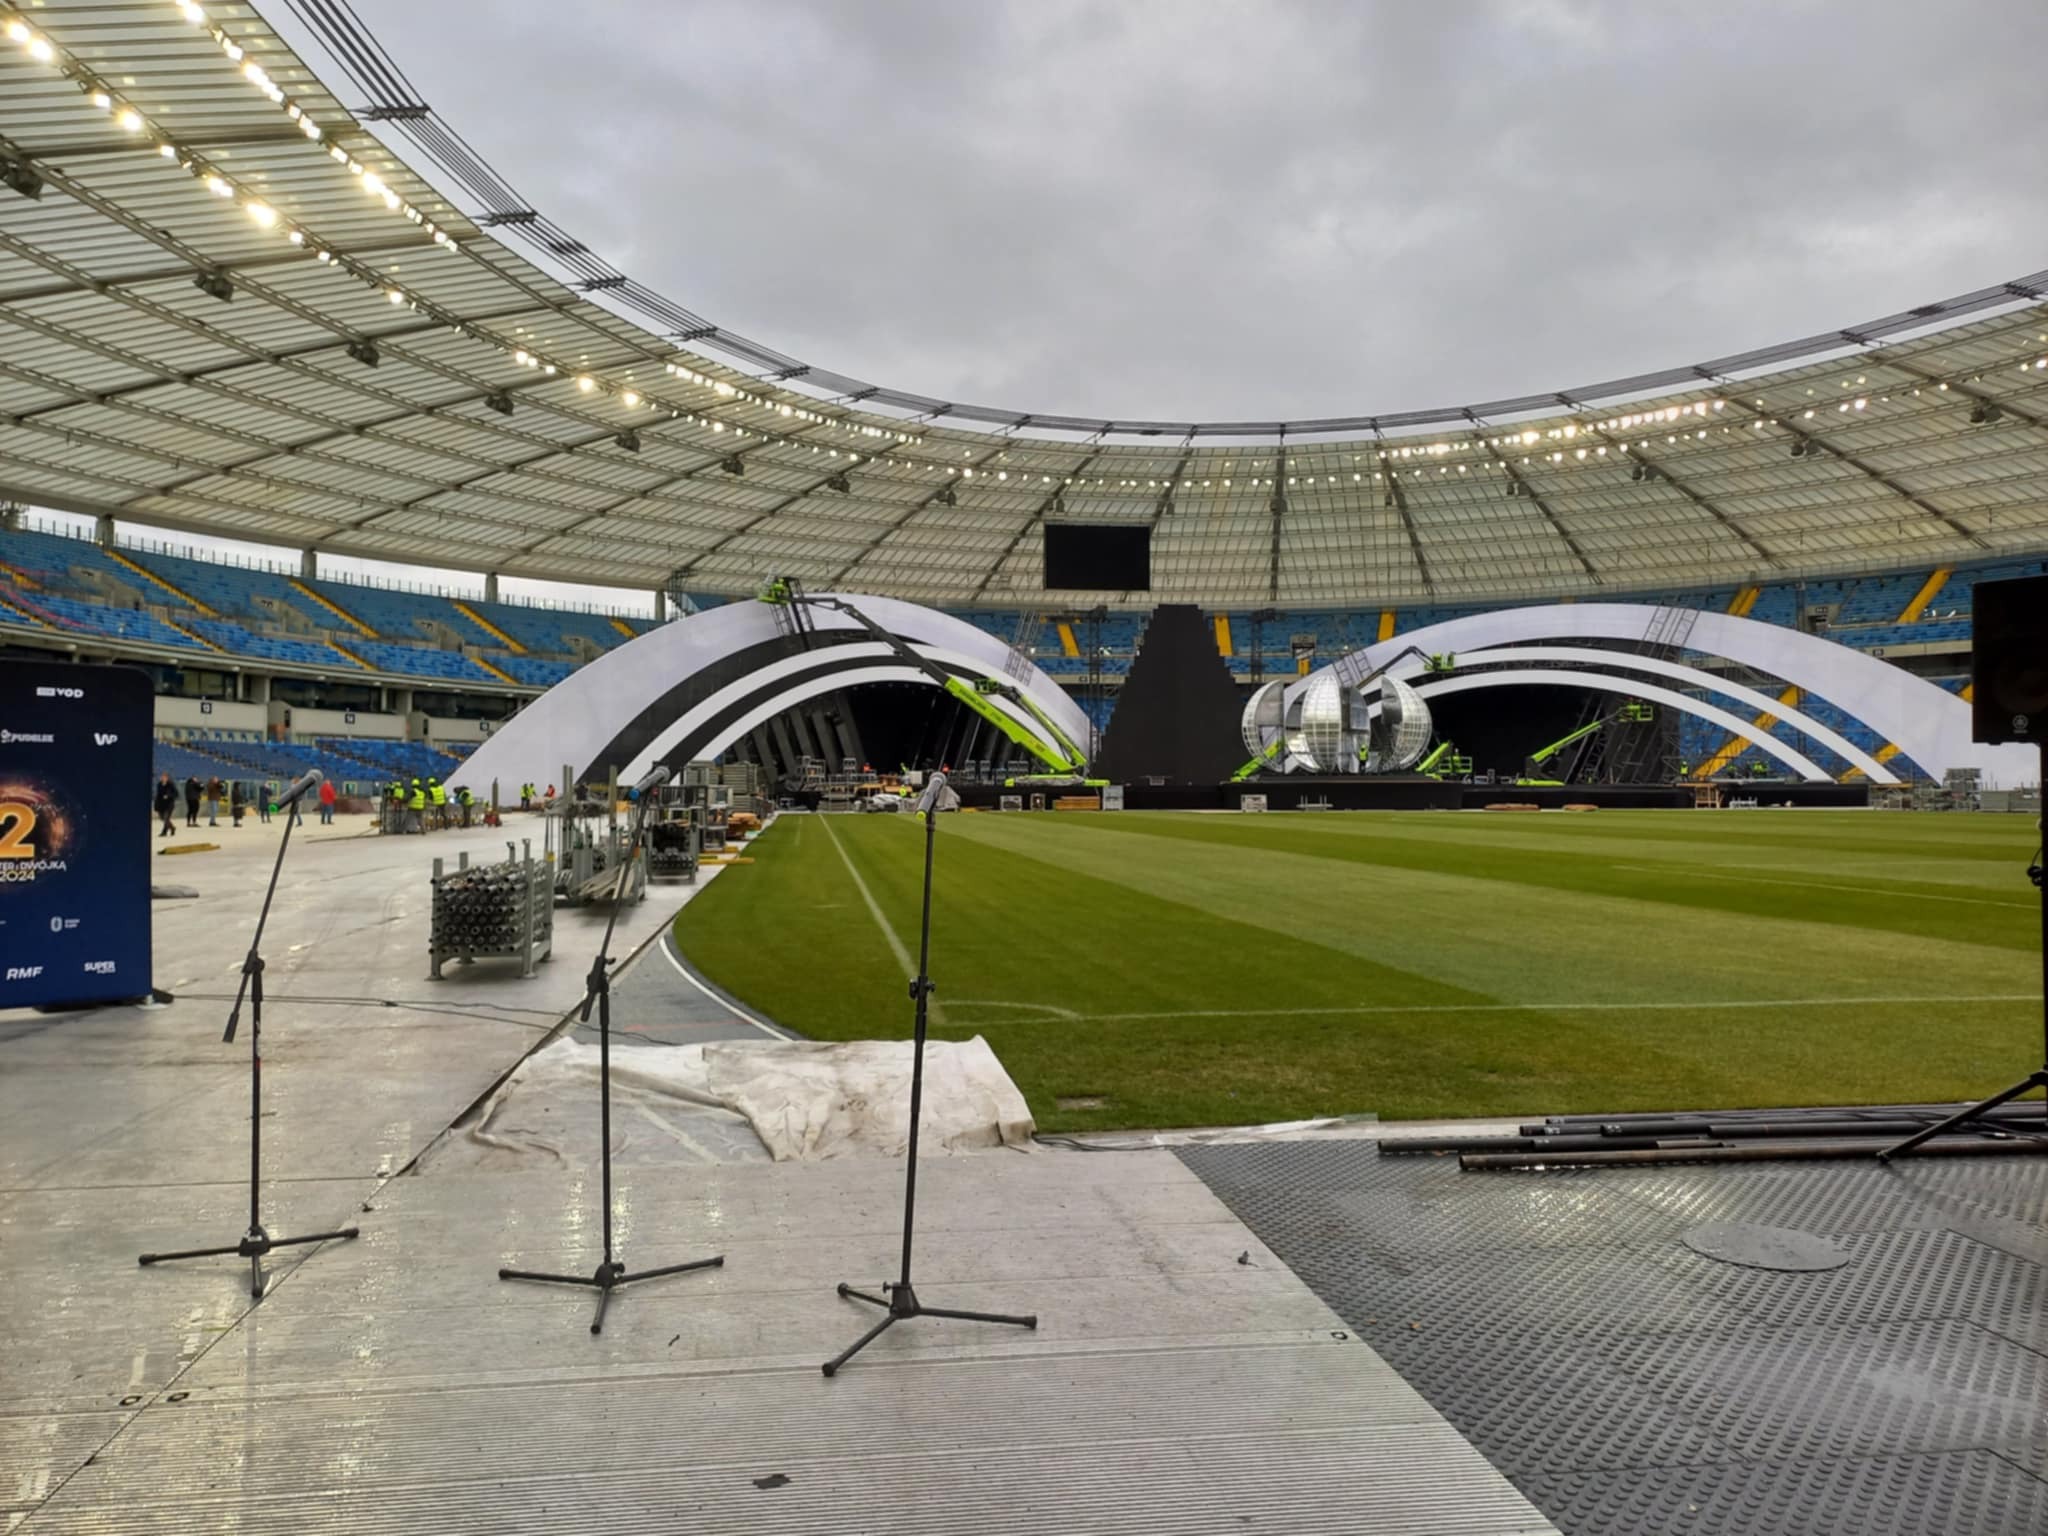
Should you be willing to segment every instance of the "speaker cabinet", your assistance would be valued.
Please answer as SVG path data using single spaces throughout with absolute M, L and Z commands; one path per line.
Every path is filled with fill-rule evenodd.
M 1973 738 L 1982 743 L 2048 743 L 2048 575 L 1975 584 L 1973 602 Z

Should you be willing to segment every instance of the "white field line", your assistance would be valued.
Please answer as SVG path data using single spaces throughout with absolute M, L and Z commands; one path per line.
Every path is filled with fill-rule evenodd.
M 679 975 L 694 988 L 739 1020 L 776 1039 L 787 1040 L 794 1037 L 744 1011 L 704 985 L 690 969 L 683 964 L 671 947 L 669 933 L 663 933 L 660 939 L 659 946 L 664 956 Z
M 847 854 L 833 827 L 831 816 L 820 817 L 821 822 L 878 927 L 902 969 L 907 981 L 915 981 L 917 974 L 916 967 L 906 948 L 893 930 L 866 883 Z M 928 1008 L 931 1022 L 944 1023 L 944 1015 L 934 993 Z
M 1688 866 L 1682 871 L 1685 877 L 1818 889 L 1854 894 L 1893 895 L 1904 901 L 1937 901 L 2031 910 L 2038 904 L 2030 900 L 2013 901 L 1920 893 L 1900 893 L 1888 887 L 1822 882 L 1743 874 L 1709 872 Z M 1669 875 L 1680 873 L 1670 868 L 1614 862 L 1612 868 Z
M 1034 1016 L 977 1020 L 976 1027 L 1021 1024 L 1114 1022 L 1214 1018 L 1262 1018 L 1326 1016 L 1416 1015 L 1478 1013 L 1627 1011 L 1670 1012 L 1905 1005 L 1947 1005 L 1959 1003 L 2039 1003 L 2039 993 L 1926 996 L 1819 997 L 1675 1002 L 1577 1001 L 1416 1005 L 1373 1005 L 1235 1010 L 1189 1010 L 1075 1015 L 1053 1019 Z

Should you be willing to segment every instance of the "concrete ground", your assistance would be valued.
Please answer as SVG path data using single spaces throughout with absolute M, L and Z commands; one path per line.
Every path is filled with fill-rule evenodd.
M 497 1280 L 500 1263 L 588 1273 L 602 1252 L 595 1105 L 553 1161 L 505 1172 L 419 1158 L 578 1001 L 603 913 L 558 912 L 555 958 L 528 981 L 504 961 L 425 980 L 429 858 L 494 855 L 505 836 L 480 830 L 421 839 L 357 838 L 348 825 L 298 834 L 267 939 L 263 1218 L 278 1236 L 359 1222 L 360 1240 L 281 1251 L 260 1304 L 234 1258 L 137 1268 L 139 1251 L 236 1242 L 247 1223 L 248 1049 L 219 1039 L 273 846 L 269 829 L 219 830 L 220 851 L 155 861 L 199 899 L 155 904 L 155 978 L 178 997 L 170 1007 L 0 1018 L 0 1532 L 287 1531 L 1147 1531 L 1545 1532 L 1553 1527 L 1167 1151 L 992 1153 L 923 1164 L 916 1276 L 927 1304 L 1039 1314 L 1036 1331 L 925 1319 L 897 1326 L 832 1381 L 817 1366 L 876 1320 L 834 1284 L 878 1285 L 899 1260 L 902 1163 L 620 1165 L 612 1211 L 629 1268 L 723 1254 L 724 1266 L 629 1287 L 594 1338 L 588 1291 Z M 620 918 L 619 1036 L 635 1050 L 758 1031 L 690 983 L 655 939 L 691 888 L 656 885 Z

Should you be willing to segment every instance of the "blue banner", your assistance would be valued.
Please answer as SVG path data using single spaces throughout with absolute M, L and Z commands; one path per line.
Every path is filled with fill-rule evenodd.
M 0 669 L 0 1009 L 43 1004 L 77 1004 L 141 997 L 151 990 L 149 823 L 153 720 L 152 688 L 145 673 L 125 667 L 35 663 L 11 658 Z

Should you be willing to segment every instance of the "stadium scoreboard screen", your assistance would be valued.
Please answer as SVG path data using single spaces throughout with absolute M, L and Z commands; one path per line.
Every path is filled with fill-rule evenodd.
M 151 990 L 149 841 L 147 837 L 154 702 L 148 676 L 131 668 L 39 663 L 10 659 L 0 670 L 0 1008 L 99 1002 L 144 996 Z
M 1151 530 L 1148 525 L 1125 523 L 1102 524 L 1047 522 L 1044 526 L 1044 585 L 1048 590 L 1150 591 L 1149 563 Z

